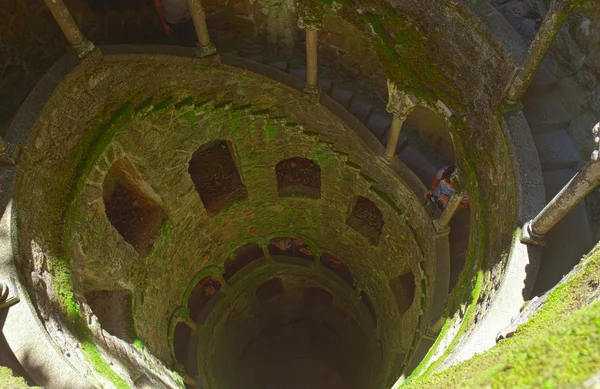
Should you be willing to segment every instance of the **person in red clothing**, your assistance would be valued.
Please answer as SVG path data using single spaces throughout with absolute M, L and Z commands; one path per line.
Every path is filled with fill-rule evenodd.
M 212 280 L 212 278 L 208 278 L 204 283 L 203 290 L 206 297 L 212 297 L 220 288 L 221 284 L 217 281 Z
M 445 209 L 451 197 L 454 193 L 455 189 L 452 183 L 452 177 L 455 171 L 455 167 L 453 165 L 449 165 L 440 169 L 433 178 L 430 190 L 423 195 L 427 199 L 432 199 L 439 204 L 441 208 Z M 469 205 L 469 196 L 464 195 L 459 208 L 467 208 Z

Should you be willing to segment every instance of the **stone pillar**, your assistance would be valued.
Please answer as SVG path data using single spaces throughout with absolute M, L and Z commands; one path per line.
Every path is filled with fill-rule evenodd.
M 406 118 L 394 113 L 387 145 L 386 146 L 384 157 L 387 161 L 391 161 L 394 156 L 396 151 L 397 145 L 400 135 L 401 129 L 405 119 Z
M 305 89 L 305 93 L 316 95 L 320 95 L 321 88 L 318 79 L 318 31 L 320 30 L 320 26 L 315 24 L 305 24 L 306 36 L 306 78 L 307 84 Z
M 323 16 L 319 13 L 314 12 L 314 10 L 304 8 L 305 4 L 302 2 L 297 2 L 297 4 L 299 11 L 298 27 L 305 30 L 306 36 L 306 86 L 304 92 L 308 95 L 319 96 L 321 92 L 321 87 L 318 81 L 318 31 L 323 30 Z
M 62 0 L 44 0 L 48 8 L 67 39 L 69 49 L 81 59 L 85 58 L 89 53 L 93 51 L 95 47 L 93 43 L 85 38 L 76 24 L 68 9 Z
M 402 126 L 407 117 L 414 109 L 418 103 L 417 99 L 413 96 L 407 94 L 396 86 L 392 81 L 388 80 L 388 98 L 387 111 L 393 114 L 393 119 L 390 130 L 390 133 L 386 147 L 384 158 L 386 161 L 391 162 L 396 152 L 397 144 L 399 139 Z
M 198 39 L 198 45 L 197 50 L 201 58 L 215 54 L 216 54 L 216 49 L 210 38 L 205 18 L 204 10 L 200 0 L 188 0 L 188 4 Z
M 184 323 L 193 331 L 195 331 L 197 329 L 197 325 L 192 319 L 188 318 Z
M 600 184 L 600 122 L 593 129 L 595 148 L 590 160 L 565 186 L 544 208 L 536 217 L 528 222 L 523 226 L 522 233 L 521 242 L 527 244 L 532 244 L 541 246 L 545 245 L 545 237 L 550 230 Z
M 576 6 L 584 4 L 590 4 L 589 0 L 553 0 L 544 20 L 538 30 L 536 36 L 531 44 L 521 67 L 517 71 L 508 89 L 507 98 L 509 104 L 515 104 L 520 101 L 528 88 L 550 46 L 567 18 Z
M 451 220 L 458 210 L 464 196 L 464 193 L 459 191 L 455 191 L 451 197 L 446 207 L 442 213 L 437 221 L 437 227 L 440 229 L 444 229 L 448 228 Z

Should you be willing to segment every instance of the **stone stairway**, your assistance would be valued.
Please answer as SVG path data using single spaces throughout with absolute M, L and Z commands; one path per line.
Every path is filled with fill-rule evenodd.
M 326 64 L 319 64 L 319 81 L 322 87 L 322 93 L 326 93 L 364 124 L 375 137 L 385 146 L 388 142 L 392 115 L 385 111 L 385 104 L 381 101 L 374 101 L 339 76 L 331 73 Z M 215 38 L 215 43 L 219 52 L 239 56 L 252 61 L 264 64 L 300 79 L 306 81 L 306 66 L 305 59 L 300 54 L 286 59 L 274 58 L 264 54 L 264 47 L 249 39 L 233 44 L 223 34 L 218 31 L 219 26 L 214 26 L 215 30 L 212 34 L 222 39 Z M 431 184 L 432 178 L 443 165 L 438 162 L 439 158 L 429 155 L 413 146 L 405 131 L 402 132 L 397 145 L 398 158 L 416 175 L 428 189 Z M 468 209 L 459 211 L 451 223 L 451 232 L 449 237 L 451 256 L 451 270 L 450 291 L 455 284 L 464 265 L 468 243 L 470 227 L 470 213 Z

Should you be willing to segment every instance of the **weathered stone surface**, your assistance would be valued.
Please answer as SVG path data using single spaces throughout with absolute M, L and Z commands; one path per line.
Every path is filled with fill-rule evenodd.
M 559 92 L 555 90 L 533 100 L 529 100 L 525 101 L 524 113 L 526 117 L 532 132 L 535 134 L 562 128 L 567 127 L 571 119 L 571 115 L 563 106 Z
M 565 130 L 556 130 L 533 136 L 543 170 L 550 170 L 577 166 L 579 160 L 579 155 L 571 138 Z
M 78 295 L 89 290 L 112 290 L 124 288 L 132 292 L 136 334 L 163 363 L 171 364 L 170 348 L 165 336 L 170 313 L 181 304 L 181 296 L 191 278 L 209 263 L 220 265 L 240 241 L 253 237 L 260 240 L 274 233 L 290 232 L 312 238 L 319 247 L 327 247 L 345 259 L 379 311 L 392 313 L 393 299 L 386 280 L 401 271 L 406 263 L 429 270 L 422 276 L 433 277 L 432 247 L 422 244 L 434 235 L 432 227 L 414 194 L 387 165 L 381 164 L 359 139 L 321 106 L 305 101 L 301 94 L 227 66 L 203 62 L 199 72 L 197 60 L 150 56 L 140 63 L 140 55 L 86 63 L 64 81 L 41 115 L 54 125 L 34 131 L 47 138 L 39 147 L 53 149 L 58 141 L 64 146 L 63 153 L 55 153 L 41 167 L 36 148 L 26 151 L 22 165 L 20 216 L 24 226 L 37 226 L 23 241 L 37 240 L 51 246 L 54 254 L 62 244 L 59 225 L 70 224 L 76 233 L 64 235 L 65 242 L 79 248 L 72 270 Z M 90 206 L 86 191 L 80 193 L 79 180 L 86 183 L 89 170 L 82 177 L 71 159 L 76 154 L 80 164 L 99 165 L 102 171 L 123 152 L 133 162 L 143 181 L 163 200 L 169 217 L 156 236 L 147 258 L 141 258 L 110 224 L 101 208 Z M 189 159 L 198 148 L 215 139 L 227 139 L 230 143 L 249 196 L 212 217 L 208 216 L 187 172 Z M 315 160 L 323 170 L 321 200 L 313 203 L 301 198 L 278 198 L 274 167 L 279 160 L 299 156 Z M 363 236 L 345 225 L 348 207 L 357 194 L 372 199 L 381 211 L 386 222 L 378 247 L 370 245 Z M 386 342 L 407 350 L 410 338 L 402 336 L 420 325 L 417 312 L 427 308 L 417 303 L 402 319 L 391 313 L 377 318 Z M 62 96 L 87 83 L 98 72 L 110 75 L 94 83 L 95 100 L 80 99 L 65 105 Z M 79 194 L 63 220 L 61 208 L 73 185 Z M 103 109 L 109 100 L 127 101 L 107 112 Z M 69 116 L 69 111 L 84 112 L 78 119 L 88 125 L 78 125 Z M 132 365 L 136 352 L 118 354 Z M 377 258 L 378 266 L 371 266 L 364 258 Z M 52 188 L 55 198 L 39 188 Z M 429 305 L 427 295 L 417 299 Z M 42 206 L 45 212 L 34 212 Z

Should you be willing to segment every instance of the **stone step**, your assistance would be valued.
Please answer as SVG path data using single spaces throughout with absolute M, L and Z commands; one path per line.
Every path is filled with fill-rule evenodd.
M 330 94 L 332 98 L 342 105 L 344 108 L 348 108 L 353 96 L 353 91 L 349 90 L 338 84 L 334 83 L 331 90 Z
M 568 213 L 550 232 L 547 237 L 547 243 L 542 252 L 542 260 L 533 291 L 533 296 L 539 296 L 551 288 L 579 262 L 582 256 L 589 252 L 593 245 L 593 238 L 590 231 L 590 227 L 584 201 Z M 546 190 L 546 196 L 548 201 L 552 199 L 576 173 L 576 169 L 562 169 L 544 173 L 544 179 Z
M 372 105 L 359 97 L 354 97 L 350 103 L 349 110 L 352 113 L 362 122 L 364 123 L 367 119 L 372 110 Z
M 322 88 L 322 92 L 328 94 L 331 90 L 333 84 L 332 80 L 328 79 L 319 79 L 319 83 L 321 84 Z
M 439 169 L 430 163 L 429 159 L 419 151 L 408 145 L 402 149 L 398 156 L 398 157 L 406 166 L 412 170 L 428 189 L 431 185 L 432 179 Z
M 250 60 L 258 63 L 262 63 L 264 59 L 263 55 L 262 54 L 258 54 L 255 53 L 251 54 L 245 54 L 247 55 L 242 54 L 243 57 Z
M 534 140 L 542 167 L 544 171 L 561 169 L 565 168 L 574 167 L 578 164 L 579 160 L 578 152 L 570 135 L 563 129 L 534 135 Z
M 392 120 L 392 116 L 386 112 L 372 112 L 369 116 L 366 122 L 366 127 L 370 129 L 373 134 L 380 140 L 382 139 L 386 131 L 390 125 Z
M 567 127 L 571 120 L 571 116 L 566 109 L 563 104 L 560 97 L 560 93 L 558 89 L 553 90 L 535 99 L 524 100 L 524 113 L 533 134 L 541 133 Z
M 285 61 L 279 61 L 275 62 L 271 62 L 266 64 L 269 66 L 275 68 L 282 71 L 287 72 L 288 67 L 288 63 Z
M 237 50 L 224 50 L 220 53 L 227 54 L 235 56 L 240 56 L 239 51 Z
M 299 78 L 303 80 L 306 80 L 306 69 L 302 68 L 290 68 L 288 71 L 289 73 L 295 77 Z
M 553 88 L 557 87 L 558 79 L 549 71 L 547 67 L 542 64 L 538 70 L 525 96 L 525 99 L 534 98 L 543 94 L 551 91 Z

